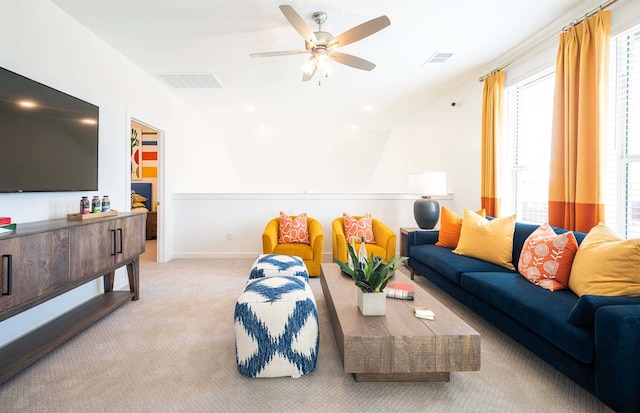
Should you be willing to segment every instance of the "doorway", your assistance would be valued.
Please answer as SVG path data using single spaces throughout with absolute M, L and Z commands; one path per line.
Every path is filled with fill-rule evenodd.
M 146 217 L 146 252 L 140 259 L 161 262 L 161 250 L 160 246 L 162 238 L 161 224 L 162 220 L 161 195 L 160 150 L 161 134 L 160 130 L 131 117 L 130 127 L 131 131 L 130 143 L 130 151 L 131 159 L 130 163 L 131 175 L 130 183 L 131 199 L 131 208 L 132 212 L 144 213 Z

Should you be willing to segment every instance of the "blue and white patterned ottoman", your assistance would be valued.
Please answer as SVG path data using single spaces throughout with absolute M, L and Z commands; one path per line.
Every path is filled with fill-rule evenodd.
M 297 276 L 305 278 L 308 281 L 309 276 L 307 267 L 302 258 L 296 256 L 275 254 L 260 254 L 253 264 L 250 273 L 249 278 L 252 279 L 264 277 L 279 276 Z
M 294 276 L 260 278 L 249 280 L 242 295 L 237 300 L 234 311 L 237 367 L 241 374 L 250 377 L 282 377 L 286 376 L 297 377 L 315 371 L 319 347 L 319 327 L 317 309 L 313 293 L 309 285 L 303 278 Z

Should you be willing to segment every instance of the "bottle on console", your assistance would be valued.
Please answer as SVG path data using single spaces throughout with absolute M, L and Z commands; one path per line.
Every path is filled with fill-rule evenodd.
M 108 195 L 104 195 L 102 199 L 102 203 L 101 212 L 106 212 L 110 210 L 110 199 Z
M 91 203 L 88 198 L 87 196 L 83 196 L 80 203 L 80 213 L 83 214 L 89 214 L 91 211 Z
M 92 202 L 92 208 L 91 212 L 94 213 L 102 212 L 101 211 L 101 201 L 99 197 L 100 196 L 94 196 Z

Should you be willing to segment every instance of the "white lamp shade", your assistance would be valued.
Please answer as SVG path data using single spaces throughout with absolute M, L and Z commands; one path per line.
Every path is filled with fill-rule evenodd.
M 447 195 L 446 172 L 424 172 L 422 173 L 417 173 L 409 175 L 409 192 L 423 196 L 442 195 Z

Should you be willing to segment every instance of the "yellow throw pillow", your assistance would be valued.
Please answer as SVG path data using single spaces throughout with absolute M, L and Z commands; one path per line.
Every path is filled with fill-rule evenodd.
M 133 197 L 134 201 L 137 202 L 144 202 L 148 200 L 147 198 L 139 194 L 135 193 L 134 192 Z
M 511 270 L 515 270 L 512 260 L 513 237 L 514 233 L 516 215 L 495 219 L 490 221 L 472 211 L 465 209 L 459 241 L 456 248 L 453 252 L 460 255 L 469 256 L 496 264 L 502 266 Z
M 569 279 L 569 288 L 579 296 L 586 294 L 609 296 L 640 296 L 640 276 L 637 271 L 640 267 L 640 239 L 623 240 L 604 224 L 600 223 L 591 229 L 579 247 L 574 259 Z
M 438 240 L 435 245 L 446 247 L 454 249 L 458 243 L 462 226 L 463 218 L 447 208 L 443 206 L 441 209 L 440 222 L 440 227 L 438 236 Z M 483 217 L 487 215 L 484 208 L 482 209 L 475 212 Z

